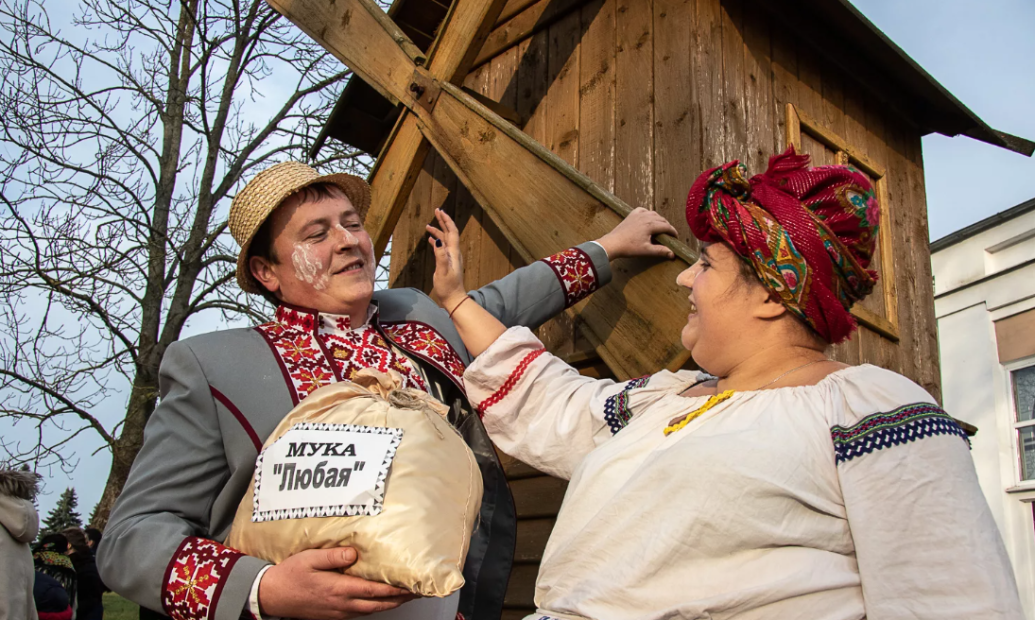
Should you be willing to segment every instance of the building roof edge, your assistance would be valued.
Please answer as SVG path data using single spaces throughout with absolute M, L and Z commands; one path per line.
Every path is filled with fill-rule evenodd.
M 1035 197 L 1015 206 L 995 214 L 940 238 L 930 243 L 930 250 L 932 254 L 962 241 L 1012 219 L 1035 210 Z

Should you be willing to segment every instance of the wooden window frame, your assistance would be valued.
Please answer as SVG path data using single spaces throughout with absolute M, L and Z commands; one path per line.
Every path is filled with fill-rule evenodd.
M 881 257 L 879 269 L 882 282 L 885 317 L 856 304 L 851 308 L 851 312 L 860 323 L 890 340 L 898 342 L 900 338 L 894 267 L 893 236 L 889 218 L 885 170 L 857 148 L 850 145 L 845 139 L 821 125 L 814 119 L 791 103 L 786 103 L 786 144 L 795 146 L 796 151 L 801 152 L 801 136 L 802 132 L 833 150 L 839 164 L 851 164 L 874 179 L 875 191 L 880 207 L 880 219 L 882 224 L 879 229 L 878 238 Z

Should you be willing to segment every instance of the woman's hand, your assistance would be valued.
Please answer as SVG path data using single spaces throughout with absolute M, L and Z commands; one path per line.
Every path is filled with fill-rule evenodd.
M 640 207 L 634 210 L 610 232 L 596 241 L 607 251 L 609 260 L 632 257 L 647 257 L 674 258 L 674 253 L 666 247 L 653 242 L 652 237 L 661 234 L 667 234 L 674 237 L 678 234 L 675 228 L 660 214 Z
M 459 245 L 460 239 L 458 230 L 453 220 L 442 209 L 435 209 L 435 216 L 440 228 L 429 225 L 426 228 L 430 236 L 428 240 L 434 251 L 436 262 L 436 269 L 434 273 L 432 297 L 441 306 L 448 311 L 453 310 L 467 295 L 463 280 L 463 260 Z

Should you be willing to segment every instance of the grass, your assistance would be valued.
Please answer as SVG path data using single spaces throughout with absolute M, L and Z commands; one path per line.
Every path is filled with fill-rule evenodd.
M 113 592 L 103 594 L 104 620 L 139 620 L 139 606 Z

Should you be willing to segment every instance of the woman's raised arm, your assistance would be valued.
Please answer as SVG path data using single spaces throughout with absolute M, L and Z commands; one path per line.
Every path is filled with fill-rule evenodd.
M 432 296 L 450 315 L 467 349 L 473 357 L 477 357 L 506 331 L 506 327 L 495 317 L 468 297 L 463 281 L 463 259 L 459 245 L 459 232 L 453 220 L 442 209 L 436 209 L 435 216 L 440 228 L 428 225 L 429 241 L 433 248 L 436 260 L 436 269 L 434 273 Z

